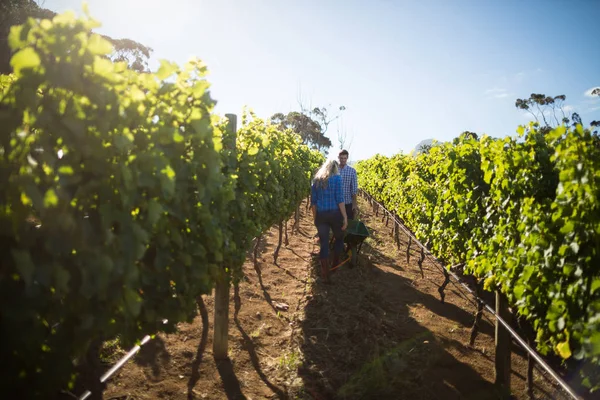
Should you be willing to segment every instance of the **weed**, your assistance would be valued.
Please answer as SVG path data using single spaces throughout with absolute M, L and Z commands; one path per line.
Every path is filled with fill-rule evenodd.
M 287 370 L 292 371 L 296 370 L 302 363 L 299 353 L 293 351 L 283 355 L 279 360 L 279 366 L 283 369 Z
M 435 339 L 429 331 L 413 338 L 382 354 L 377 349 L 372 360 L 366 364 L 356 373 L 339 390 L 337 395 L 341 398 L 388 398 L 392 395 L 414 393 L 423 383 L 421 378 L 436 358 L 436 354 L 432 354 L 430 342 Z
M 104 363 L 113 363 L 117 361 L 124 352 L 120 346 L 120 340 L 118 336 L 117 338 L 104 342 L 101 347 L 99 356 L 101 361 Z

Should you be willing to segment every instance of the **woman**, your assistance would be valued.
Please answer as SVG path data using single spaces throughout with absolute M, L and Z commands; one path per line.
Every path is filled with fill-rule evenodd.
M 339 173 L 337 160 L 327 160 L 322 166 L 316 174 L 312 185 L 311 196 L 311 209 L 313 214 L 314 222 L 317 228 L 320 242 L 320 260 L 322 275 L 325 281 L 329 283 L 329 231 L 332 230 L 335 238 L 334 251 L 334 258 L 333 262 L 334 266 L 338 264 L 343 248 L 343 231 L 347 226 L 347 217 L 342 188 L 342 179 Z

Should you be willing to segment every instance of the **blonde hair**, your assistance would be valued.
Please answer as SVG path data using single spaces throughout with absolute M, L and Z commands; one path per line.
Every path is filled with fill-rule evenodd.
M 335 175 L 339 175 L 338 162 L 335 160 L 331 159 L 326 161 L 320 168 L 315 175 L 314 182 L 317 188 L 321 188 L 323 189 L 327 188 L 329 178 Z

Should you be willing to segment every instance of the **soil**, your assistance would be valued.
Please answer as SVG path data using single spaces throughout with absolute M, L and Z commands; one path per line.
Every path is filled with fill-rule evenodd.
M 275 226 L 265 235 L 259 247 L 258 269 L 249 257 L 244 267 L 245 278 L 239 285 L 240 310 L 235 312 L 234 290 L 230 291 L 229 360 L 216 363 L 212 354 L 212 327 L 214 302 L 211 296 L 204 296 L 202 312 L 192 324 L 180 323 L 178 332 L 171 335 L 161 334 L 143 346 L 140 352 L 109 380 L 104 399 L 260 399 L 269 398 L 314 399 L 497 399 L 500 395 L 494 384 L 494 326 L 487 317 L 483 317 L 474 346 L 468 344 L 476 306 L 463 288 L 449 284 L 445 291 L 445 303 L 441 302 L 437 289 L 444 280 L 438 265 L 427 259 L 423 264 L 423 278 L 417 265 L 419 251 L 414 243 L 406 258 L 408 238 L 400 236 L 400 249 L 395 245 L 390 228 L 375 215 L 364 200 L 360 199 L 361 219 L 372 233 L 363 244 L 356 267 L 342 266 L 331 276 L 331 285 L 322 282 L 318 268 L 318 243 L 315 237 L 316 231 L 305 204 L 300 207 L 300 228 L 292 234 L 293 219 L 288 222 L 289 244 L 282 246 L 277 263 L 272 258 L 278 239 L 278 230 Z M 527 361 L 522 350 L 515 347 L 512 357 L 511 393 L 514 399 L 527 399 L 525 378 Z M 534 398 L 567 399 L 547 376 L 536 369 L 534 373 Z M 115 347 L 104 349 L 108 361 L 114 362 L 126 352 Z

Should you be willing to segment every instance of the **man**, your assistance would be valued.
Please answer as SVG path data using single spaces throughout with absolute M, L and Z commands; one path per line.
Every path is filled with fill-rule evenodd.
M 339 166 L 339 172 L 342 178 L 342 183 L 347 219 L 353 219 L 358 212 L 357 201 L 357 193 L 358 189 L 357 180 L 357 174 L 355 169 L 347 164 L 349 154 L 347 150 L 343 150 L 338 154 Z

